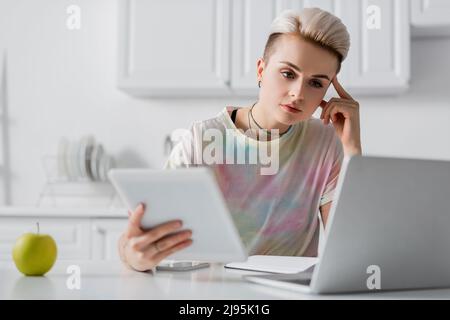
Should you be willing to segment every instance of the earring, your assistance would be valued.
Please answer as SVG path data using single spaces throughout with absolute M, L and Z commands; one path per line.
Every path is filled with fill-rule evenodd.
M 261 81 L 258 81 L 258 87 L 261 88 Z

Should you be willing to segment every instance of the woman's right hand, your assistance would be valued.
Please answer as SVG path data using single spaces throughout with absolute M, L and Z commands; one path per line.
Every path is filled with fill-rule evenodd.
M 191 238 L 192 234 L 192 230 L 180 230 L 183 223 L 179 220 L 170 221 L 147 230 L 141 229 L 141 221 L 145 211 L 145 206 L 141 203 L 133 212 L 129 211 L 129 220 L 128 227 L 119 239 L 119 254 L 123 262 L 133 269 L 139 271 L 145 271 L 153 269 L 160 261 L 166 258 L 170 255 L 189 246 L 192 242 Z

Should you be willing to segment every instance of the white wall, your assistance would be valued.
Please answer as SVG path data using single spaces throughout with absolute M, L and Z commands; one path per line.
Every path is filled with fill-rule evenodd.
M 1 0 L 0 5 L 0 48 L 7 48 L 9 63 L 9 121 L 11 142 L 12 188 L 12 203 L 16 205 L 34 205 L 45 180 L 41 159 L 45 154 L 55 154 L 58 141 L 61 136 L 74 139 L 91 132 L 118 161 L 119 166 L 160 167 L 164 163 L 163 144 L 164 136 L 175 128 L 186 127 L 193 121 L 213 116 L 226 105 L 246 105 L 252 100 L 220 99 L 184 100 L 141 100 L 133 98 L 116 89 L 115 85 L 116 67 L 117 2 L 109 0 L 41 0 L 37 1 L 15 0 Z M 427 40 L 414 40 L 412 47 L 412 75 L 411 90 L 405 95 L 394 97 L 360 99 L 363 149 L 365 154 L 440 159 L 450 159 L 450 87 L 447 80 L 450 73 L 450 38 Z M 70 31 L 65 27 L 66 15 L 65 9 L 71 4 L 78 4 L 82 10 L 82 30 Z

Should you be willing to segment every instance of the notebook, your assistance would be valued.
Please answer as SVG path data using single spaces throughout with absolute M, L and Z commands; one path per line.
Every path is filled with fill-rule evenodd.
M 257 271 L 275 273 L 286 273 L 284 274 L 297 273 L 302 272 L 316 264 L 318 261 L 318 257 L 307 257 L 285 256 L 261 255 L 253 255 L 248 258 L 246 262 L 235 262 L 229 263 L 224 266 L 227 268 Z

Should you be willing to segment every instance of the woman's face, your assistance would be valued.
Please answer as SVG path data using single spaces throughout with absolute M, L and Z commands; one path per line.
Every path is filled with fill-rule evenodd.
M 289 125 L 309 119 L 315 111 L 324 97 L 327 90 L 338 68 L 338 59 L 334 54 L 294 34 L 284 34 L 276 40 L 274 51 L 266 63 L 262 58 L 257 61 L 257 79 L 262 81 L 259 95 L 259 99 L 266 115 L 280 123 Z M 297 111 L 280 106 L 284 104 L 291 104 Z

